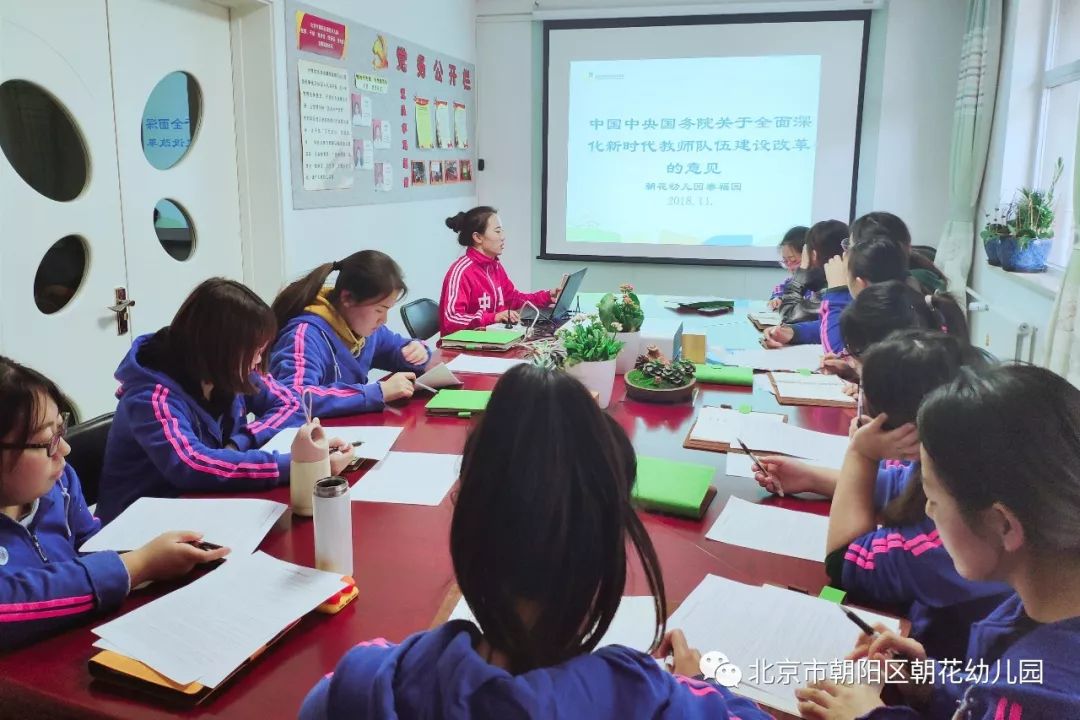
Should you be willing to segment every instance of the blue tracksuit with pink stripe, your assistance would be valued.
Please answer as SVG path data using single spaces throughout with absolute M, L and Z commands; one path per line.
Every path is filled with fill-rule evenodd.
M 38 499 L 27 516 L 18 521 L 0 513 L 0 651 L 28 643 L 54 631 L 83 622 L 95 611 L 116 609 L 129 592 L 129 575 L 117 552 L 107 551 L 81 555 L 76 550 L 100 529 L 102 523 L 89 512 L 76 474 L 71 466 L 66 466 L 60 478 L 46 494 Z
M 843 311 L 852 301 L 852 297 L 847 287 L 836 287 L 825 290 L 822 296 L 819 319 L 791 324 L 794 334 L 791 344 L 821 344 L 824 353 L 841 354 L 845 349 L 840 329 L 840 317 Z
M 433 630 L 416 633 L 397 646 L 382 639 L 361 643 L 346 653 L 335 670 L 320 681 L 305 699 L 300 711 L 301 720 L 350 720 L 363 717 L 372 720 L 406 720 L 417 718 L 452 720 L 555 720 L 648 718 L 652 720 L 769 720 L 770 716 L 751 702 L 714 683 L 671 675 L 646 654 L 621 646 L 608 646 L 553 666 L 514 675 L 485 661 L 474 649 L 478 629 L 469 621 L 455 620 Z
M 973 623 L 985 617 L 1012 592 L 1006 584 L 967 581 L 958 574 L 950 557 L 943 546 L 933 521 L 924 516 L 923 520 L 913 525 L 897 528 L 881 527 L 856 539 L 843 551 L 842 564 L 827 563 L 832 581 L 844 589 L 857 601 L 882 605 L 911 605 L 907 613 L 912 623 L 911 635 L 925 645 L 930 656 L 936 658 L 962 658 L 967 647 L 969 631 Z M 879 469 L 875 487 L 875 504 L 879 510 L 900 494 L 919 467 L 918 462 L 910 465 L 888 461 Z
M 423 374 L 424 364 L 414 365 L 406 362 L 400 350 L 414 340 L 398 334 L 383 325 L 367 338 L 358 356 L 354 355 L 326 320 L 312 313 L 305 312 L 290 320 L 280 332 L 274 344 L 270 359 L 270 369 L 275 378 L 298 394 L 310 390 L 314 415 L 320 417 L 334 417 L 382 410 L 385 404 L 379 382 L 368 382 L 368 375 L 372 368 L 395 372 L 414 372 L 418 375 Z
M 252 396 L 237 395 L 226 400 L 218 413 L 192 395 L 179 379 L 159 368 L 168 359 L 160 357 L 161 333 L 138 338 L 116 372 L 119 402 L 107 442 L 97 512 L 104 522 L 109 522 L 139 497 L 176 497 L 183 493 L 215 491 L 258 491 L 288 482 L 290 455 L 267 452 L 257 449 L 284 428 L 303 424 L 299 396 L 268 375 L 253 374 L 252 381 L 258 391 Z M 249 411 L 256 419 L 248 423 Z

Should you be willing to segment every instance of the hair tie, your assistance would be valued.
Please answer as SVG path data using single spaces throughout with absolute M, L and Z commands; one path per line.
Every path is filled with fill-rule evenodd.
M 331 272 L 337 271 L 341 271 L 342 267 L 340 262 L 335 260 L 332 264 Z

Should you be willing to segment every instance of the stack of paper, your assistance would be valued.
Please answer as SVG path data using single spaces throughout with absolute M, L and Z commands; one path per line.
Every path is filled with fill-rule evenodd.
M 438 506 L 458 477 L 462 455 L 406 452 L 392 452 L 372 468 L 353 485 L 350 492 L 352 500 L 357 501 Z
M 287 505 L 266 500 L 226 498 L 204 499 L 181 499 L 142 497 L 135 502 L 81 546 L 80 552 L 95 552 L 105 550 L 126 551 L 138 549 L 166 531 L 187 530 L 202 533 L 204 541 L 230 548 L 232 560 L 255 551 L 267 533 L 286 509 Z
M 788 372 L 769 373 L 775 388 L 775 393 L 781 402 L 811 405 L 817 403 L 855 407 L 856 399 L 843 392 L 846 382 L 834 375 L 792 373 Z
M 526 363 L 526 360 L 515 359 L 493 358 L 489 357 L 461 354 L 452 359 L 446 366 L 453 372 L 500 375 L 515 366 Z
M 143 663 L 175 682 L 185 684 L 197 681 L 209 687 L 216 687 L 253 655 L 298 619 L 347 586 L 339 575 L 287 563 L 259 551 L 226 564 L 185 586 L 92 630 L 102 639 L 94 646 L 116 652 Z
M 814 561 L 824 561 L 829 517 L 754 503 L 730 496 L 721 514 L 706 534 L 708 539 L 733 545 Z
M 607 631 L 599 641 L 598 648 L 610 645 L 620 645 L 648 653 L 653 641 L 656 625 L 656 614 L 653 596 L 624 596 Z M 450 615 L 449 620 L 463 619 L 478 624 L 464 598 L 461 598 Z
M 796 345 L 773 349 L 760 348 L 745 350 L 734 350 L 725 353 L 720 350 L 718 356 L 723 364 L 750 368 L 766 371 L 783 371 L 816 370 L 820 367 L 821 359 L 824 353 L 821 344 L 816 345 Z
M 847 436 L 834 435 L 800 428 L 786 423 L 775 423 L 770 426 L 759 422 L 744 425 L 741 431 L 740 439 L 753 451 L 779 453 L 805 459 L 811 463 L 831 467 L 840 467 L 850 441 Z
M 386 457 L 404 428 L 389 426 L 326 426 L 324 430 L 328 438 L 339 438 L 354 445 L 353 449 L 355 457 L 367 459 L 380 460 Z M 287 428 L 276 435 L 263 446 L 263 450 L 269 452 L 276 451 L 283 454 L 291 454 L 291 446 L 297 432 L 297 428 Z
M 836 603 L 796 592 L 771 586 L 751 586 L 708 574 L 669 618 L 668 629 L 682 629 L 691 645 L 702 652 L 719 651 L 741 670 L 742 680 L 732 691 L 766 705 L 799 716 L 794 691 L 809 680 L 826 679 L 833 661 L 843 661 L 862 633 L 843 613 Z M 899 621 L 869 612 L 856 611 L 871 627 L 879 622 L 895 631 L 899 630 Z

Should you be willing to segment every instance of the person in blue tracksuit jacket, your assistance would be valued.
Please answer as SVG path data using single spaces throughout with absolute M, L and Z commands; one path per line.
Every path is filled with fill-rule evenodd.
M 936 331 L 903 331 L 875 345 L 864 357 L 863 372 L 864 409 L 870 417 L 854 433 L 835 489 L 829 520 L 826 566 L 831 582 L 860 603 L 907 606 L 912 636 L 923 643 L 933 658 L 961 658 L 966 650 L 970 627 L 999 605 L 1010 590 L 1002 583 L 973 582 L 960 576 L 943 546 L 934 522 L 926 516 L 918 452 L 918 428 L 913 424 L 924 396 L 955 378 L 963 367 L 984 368 L 979 358 L 957 339 Z M 914 460 L 910 465 L 897 464 L 881 473 L 878 465 L 884 457 Z
M 901 653 L 914 662 L 903 666 L 908 683 L 893 683 L 905 705 L 883 706 L 878 686 L 820 683 L 797 691 L 803 717 L 825 720 L 910 720 L 916 718 L 968 720 L 1055 720 L 1080 716 L 1080 390 L 1051 371 L 1033 366 L 1010 365 L 983 370 L 964 369 L 956 379 L 930 394 L 918 413 L 923 488 L 927 511 L 959 575 L 972 582 L 1004 582 L 1015 592 L 972 629 L 965 659 L 961 663 L 929 665 L 923 644 L 888 632 L 861 639 L 851 657 L 885 663 Z
M 167 532 L 142 548 L 121 555 L 110 551 L 81 554 L 77 549 L 100 529 L 102 523 L 88 511 L 77 475 L 64 459 L 71 449 L 64 438 L 68 416 L 59 409 L 69 405 L 55 384 L 44 376 L 5 357 L 0 357 L 0 651 L 24 645 L 56 631 L 85 621 L 97 612 L 116 609 L 132 587 L 148 580 L 166 579 L 185 574 L 198 563 L 216 560 L 229 552 L 226 548 L 209 551 L 198 549 L 189 543 L 200 538 L 197 533 Z
M 364 250 L 353 254 L 339 262 L 325 263 L 284 289 L 274 301 L 273 307 L 280 329 L 272 350 L 270 364 L 272 375 L 298 394 L 311 393 L 314 414 L 324 418 L 382 410 L 385 403 L 412 396 L 416 374 L 422 372 L 431 354 L 421 341 L 403 337 L 386 327 L 387 313 L 406 291 L 401 269 L 393 259 L 380 251 Z M 395 373 L 381 381 L 369 382 L 368 373 L 375 368 Z M 338 273 L 335 285 L 326 287 L 327 278 L 333 271 Z
M 507 372 L 497 383 L 485 413 L 466 442 L 450 534 L 450 549 L 457 581 L 477 623 L 458 619 L 395 644 L 382 639 L 364 642 L 350 650 L 331 673 L 317 684 L 301 706 L 302 720 L 366 717 L 370 720 L 425 718 L 500 720 L 507 718 L 679 719 L 734 718 L 761 720 L 770 717 L 749 700 L 736 697 L 714 681 L 698 680 L 700 657 L 679 631 L 664 635 L 665 595 L 658 559 L 647 532 L 630 503 L 637 462 L 627 434 L 603 412 L 582 385 L 565 374 L 523 364 Z M 662 658 L 670 651 L 676 664 L 670 672 L 644 652 L 620 646 L 596 647 L 608 629 L 625 591 L 628 547 L 638 555 L 655 604 L 656 627 L 652 644 Z
M 271 310 L 253 291 L 234 281 L 214 277 L 200 284 L 183 303 L 170 325 L 158 332 L 138 337 L 116 372 L 119 402 L 106 445 L 98 508 L 99 516 L 107 523 L 140 497 L 176 497 L 186 492 L 262 490 L 288 482 L 290 455 L 257 449 L 282 429 L 303 424 L 300 397 L 263 371 L 265 351 L 277 328 Z M 350 447 L 331 454 L 331 468 L 336 471 L 348 464 L 353 452 Z M 332 448 L 346 446 L 336 437 L 329 442 Z

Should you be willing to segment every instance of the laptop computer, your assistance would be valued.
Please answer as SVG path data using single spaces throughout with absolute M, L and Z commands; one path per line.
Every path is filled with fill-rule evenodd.
M 538 321 L 545 321 L 559 324 L 569 317 L 571 305 L 575 299 L 588 268 L 583 268 L 565 277 L 557 302 L 553 307 L 539 309 Z M 530 305 L 523 308 L 520 315 L 522 323 L 530 323 L 537 314 Z

